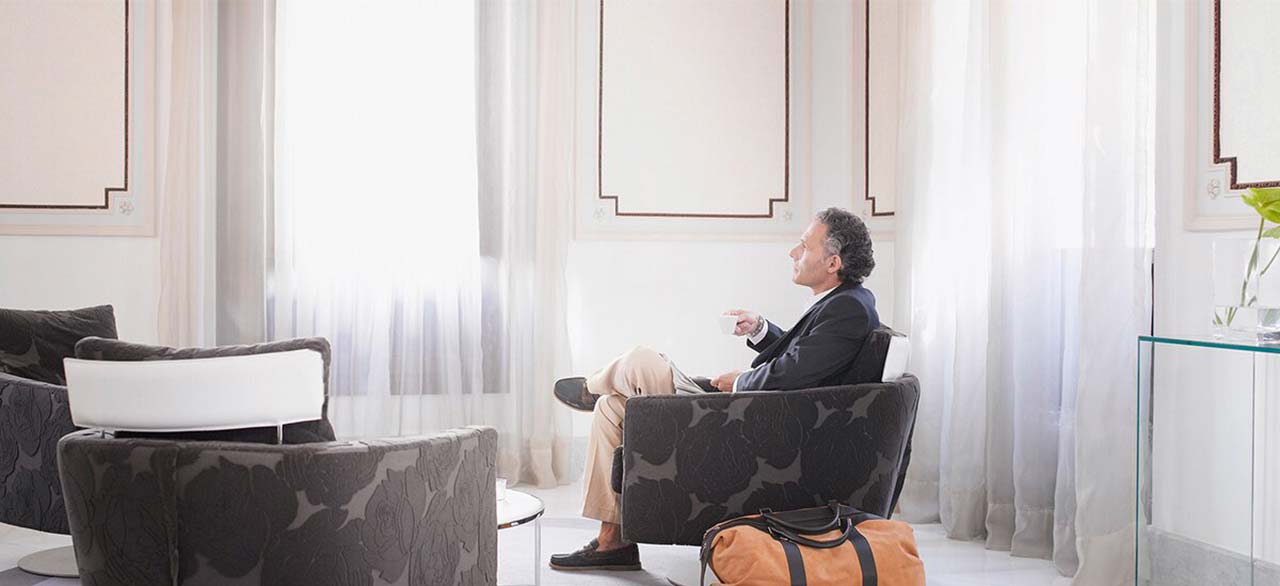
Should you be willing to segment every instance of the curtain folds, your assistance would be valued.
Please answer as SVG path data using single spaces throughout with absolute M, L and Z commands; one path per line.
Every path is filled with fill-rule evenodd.
M 905 2 L 902 24 L 903 96 L 898 178 L 902 190 L 898 250 L 907 267 L 899 272 L 899 307 L 909 307 L 913 370 L 921 376 L 923 393 L 912 466 L 901 502 L 904 518 L 915 521 L 941 520 L 950 538 L 985 541 L 987 548 L 1051 560 L 1078 584 L 1131 584 L 1134 524 L 1129 495 L 1133 471 L 1132 438 L 1135 337 L 1147 329 L 1150 315 L 1151 137 L 1150 2 L 969 0 Z
M 270 196 L 273 182 L 274 112 L 274 53 L 275 2 L 271 0 L 222 0 L 217 2 L 218 34 L 217 66 L 218 72 L 216 249 L 215 314 L 216 343 L 221 345 L 255 343 L 266 337 L 265 291 L 271 238 Z
M 208 116 L 215 93 L 207 73 L 214 59 L 211 39 L 216 13 L 212 5 L 205 2 L 185 2 L 165 0 L 157 3 L 157 146 L 157 222 L 160 250 L 159 295 L 157 312 L 158 338 L 161 343 L 171 345 L 198 345 L 206 342 L 209 334 L 205 312 L 211 262 L 207 237 L 213 199 L 210 166 L 213 133 Z
M 483 343 L 486 360 L 485 376 L 506 388 L 521 389 L 518 426 L 527 442 L 521 477 L 541 486 L 567 481 L 571 433 L 568 415 L 548 393 L 552 381 L 571 375 L 565 270 L 572 220 L 575 45 L 573 3 L 530 3 L 507 0 L 478 1 L 479 45 L 480 220 L 485 296 Z
M 563 266 L 569 227 L 573 56 L 571 7 L 517 2 L 387 1 L 350 9 L 350 3 L 324 0 L 279 0 L 275 6 L 274 121 L 266 323 L 269 338 L 317 335 L 331 339 L 334 351 L 331 417 L 341 437 L 418 434 L 465 424 L 493 425 L 500 431 L 499 475 L 547 486 L 566 479 L 569 421 L 548 390 L 556 378 L 568 375 Z M 344 43 L 333 43 L 331 30 L 344 30 Z

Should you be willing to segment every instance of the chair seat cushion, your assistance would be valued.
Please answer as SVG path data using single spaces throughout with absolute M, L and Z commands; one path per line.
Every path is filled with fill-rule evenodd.
M 116 338 L 117 332 L 112 305 L 104 305 L 73 310 L 53 311 L 0 309 L 0 372 L 27 379 L 58 385 L 65 385 L 64 358 L 75 356 L 75 344 L 85 337 Z

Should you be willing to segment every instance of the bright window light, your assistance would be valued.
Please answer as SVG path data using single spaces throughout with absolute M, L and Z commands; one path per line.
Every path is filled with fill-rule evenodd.
M 277 6 L 275 142 L 275 200 L 277 253 L 300 283 L 440 284 L 477 258 L 477 206 L 475 35 L 474 2 L 453 0 L 380 0 L 372 2 L 329 0 L 281 0 Z

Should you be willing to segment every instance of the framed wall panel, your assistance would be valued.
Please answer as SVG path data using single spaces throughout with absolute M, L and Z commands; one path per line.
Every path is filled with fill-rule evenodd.
M 0 0 L 0 234 L 152 235 L 153 231 L 153 195 L 154 5 L 148 0 L 104 0 L 92 2 L 46 2 L 38 0 Z
M 878 226 L 891 224 L 896 208 L 896 177 L 899 65 L 898 47 L 899 15 L 899 0 L 855 0 L 853 11 L 854 78 L 857 91 L 854 96 L 855 144 L 855 181 L 862 180 L 855 187 L 862 205 L 861 213 Z
M 612 201 L 617 217 L 772 218 L 776 203 L 789 201 L 789 0 L 653 0 L 642 2 L 600 0 L 597 148 L 599 199 Z
M 1280 25 L 1280 4 L 1272 0 L 1199 0 L 1199 135 L 1197 157 L 1200 162 L 1197 185 L 1187 201 L 1186 225 L 1191 230 L 1227 230 L 1256 228 L 1258 217 L 1239 200 L 1249 187 L 1280 187 L 1280 117 L 1276 113 L 1276 96 L 1280 94 L 1280 47 L 1267 40 Z
M 579 234 L 588 237 L 753 237 L 794 236 L 808 221 L 807 185 L 808 113 L 795 102 L 807 99 L 807 75 L 803 59 L 796 59 L 796 36 L 806 33 L 808 12 L 791 0 L 649 0 L 583 0 L 578 3 L 579 57 L 579 155 L 577 223 Z

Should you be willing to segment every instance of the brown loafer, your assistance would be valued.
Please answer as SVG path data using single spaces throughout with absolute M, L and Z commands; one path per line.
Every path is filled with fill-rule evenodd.
M 597 551 L 598 543 L 595 539 L 577 551 L 567 554 L 556 554 L 551 557 L 550 568 L 565 571 L 599 570 L 618 571 L 632 571 L 641 569 L 637 544 L 632 544 L 619 548 L 603 552 Z
M 585 377 L 573 377 L 558 380 L 554 387 L 554 394 L 556 398 L 567 406 L 578 411 L 592 412 L 599 396 L 588 392 Z

